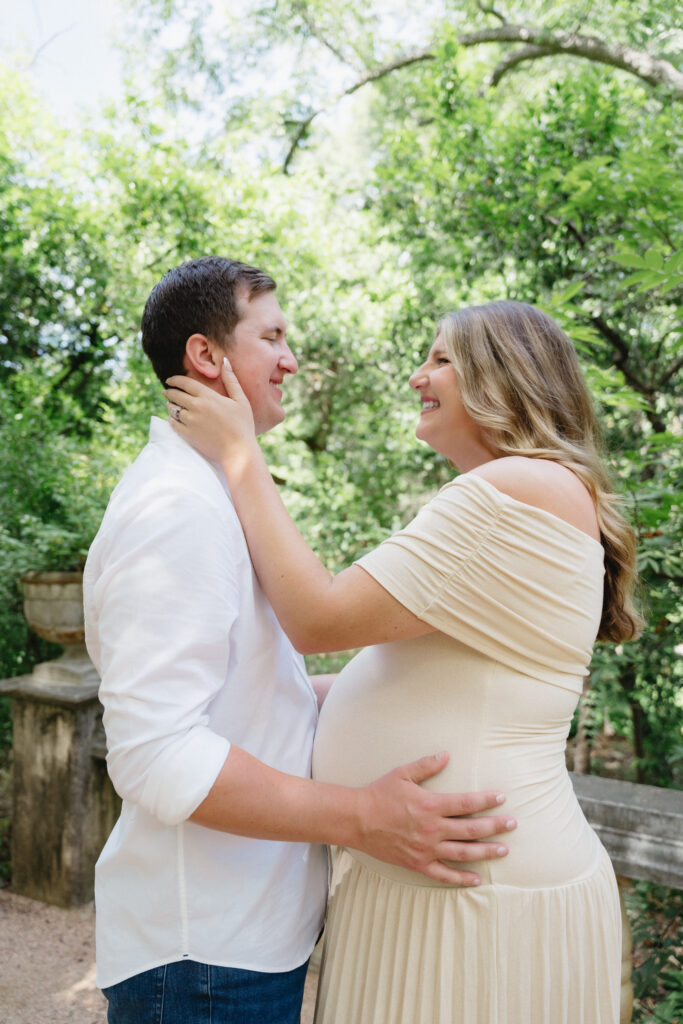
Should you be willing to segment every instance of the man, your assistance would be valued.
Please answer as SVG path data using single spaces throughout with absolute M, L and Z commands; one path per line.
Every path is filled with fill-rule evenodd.
M 167 423 L 153 418 L 148 444 L 117 486 L 87 560 L 84 582 L 87 644 L 100 676 L 110 775 L 123 800 L 122 814 L 101 855 L 96 872 L 98 982 L 109 999 L 109 1023 L 293 1024 L 298 1021 L 307 961 L 323 924 L 327 882 L 325 843 L 346 845 L 428 874 L 440 860 L 464 861 L 502 855 L 500 844 L 466 843 L 506 830 L 500 818 L 456 819 L 501 802 L 497 793 L 465 797 L 430 794 L 418 785 L 445 765 L 445 754 L 421 759 L 360 790 L 327 785 L 310 780 L 310 759 L 318 705 L 304 666 L 281 629 L 254 575 L 243 534 L 221 472 L 178 437 Z M 160 380 L 182 371 L 224 393 L 219 370 L 226 352 L 252 407 L 259 434 L 283 420 L 281 384 L 297 368 L 271 278 L 259 270 L 229 259 L 205 258 L 172 269 L 151 292 L 142 319 L 142 344 Z M 450 880 L 463 883 L 475 876 L 451 869 Z

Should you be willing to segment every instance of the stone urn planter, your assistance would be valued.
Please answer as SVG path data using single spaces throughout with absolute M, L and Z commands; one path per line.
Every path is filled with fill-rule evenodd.
M 28 572 L 22 578 L 24 597 L 24 614 L 31 629 L 42 638 L 65 646 L 65 652 L 60 658 L 36 665 L 33 670 L 33 678 L 36 682 L 78 684 L 98 682 L 96 671 L 88 656 L 84 642 L 84 629 L 82 572 Z

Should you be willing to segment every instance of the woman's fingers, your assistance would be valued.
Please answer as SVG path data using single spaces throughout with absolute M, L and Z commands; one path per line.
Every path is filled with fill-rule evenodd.
M 165 383 L 168 389 L 176 389 L 182 393 L 195 396 L 199 396 L 204 390 L 211 391 L 208 387 L 200 382 L 183 375 L 175 375 L 168 378 Z
M 217 393 L 206 385 L 189 377 L 181 375 L 174 375 L 167 379 L 164 394 L 168 401 L 182 408 L 192 408 L 194 402 L 199 402 L 203 399 L 210 402 L 215 401 Z M 228 397 L 236 401 L 248 401 L 237 377 L 234 373 L 227 357 L 223 357 L 221 368 L 221 378 Z
M 255 439 L 255 427 L 250 403 L 226 358 L 220 367 L 220 380 L 215 379 L 212 388 L 199 381 L 182 375 L 169 376 L 163 393 L 167 401 L 167 408 L 170 425 L 206 457 L 219 462 L 229 459 L 246 444 L 251 444 Z
M 235 400 L 246 399 L 242 388 L 238 379 L 234 373 L 227 357 L 224 357 L 222 362 L 221 373 L 222 380 L 228 396 Z
M 176 388 L 165 388 L 163 393 L 168 403 L 182 409 L 184 408 L 188 409 L 199 400 L 187 392 Z
M 169 418 L 177 422 L 178 423 L 182 424 L 182 420 L 181 415 L 183 411 L 183 407 L 180 406 L 171 402 L 167 401 L 166 405 Z

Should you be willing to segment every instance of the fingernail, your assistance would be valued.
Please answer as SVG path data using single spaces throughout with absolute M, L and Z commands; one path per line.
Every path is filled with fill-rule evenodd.
M 223 363 L 224 367 L 229 368 L 230 368 L 230 364 L 228 358 L 226 357 L 223 358 Z
M 510 819 L 506 821 L 505 825 L 508 830 L 511 830 L 517 827 L 517 823 L 515 819 Z
M 508 851 L 506 847 L 502 846 L 498 846 L 496 849 L 496 852 L 498 856 L 502 856 L 506 855 Z
M 470 883 L 471 886 L 479 886 L 481 883 L 481 878 L 477 878 L 473 880 Z
M 501 804 L 506 801 L 504 800 L 506 799 L 505 795 L 501 793 L 497 795 L 495 800 L 496 804 Z

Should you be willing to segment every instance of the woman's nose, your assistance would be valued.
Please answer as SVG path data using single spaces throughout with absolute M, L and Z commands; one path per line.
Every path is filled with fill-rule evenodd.
M 426 371 L 423 363 L 423 365 L 416 370 L 409 378 L 409 386 L 412 388 L 417 390 L 426 383 Z

